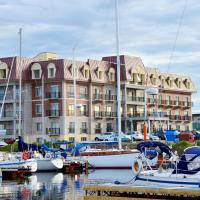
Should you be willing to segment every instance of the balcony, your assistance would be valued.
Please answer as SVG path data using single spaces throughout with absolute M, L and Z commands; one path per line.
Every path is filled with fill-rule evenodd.
M 189 108 L 193 106 L 193 103 L 192 102 L 182 101 L 182 107 L 185 108 Z
M 60 92 L 48 92 L 47 94 L 46 92 L 46 97 L 50 99 L 56 99 L 61 97 L 61 96 Z
M 111 95 L 105 94 L 105 101 L 113 101 L 117 100 L 117 96 L 115 95 Z
M 80 128 L 80 133 L 84 134 L 88 134 L 88 129 L 86 128 Z
M 157 102 L 157 100 L 152 98 L 148 98 L 147 101 L 148 104 L 151 105 L 155 105 Z
M 145 100 L 144 97 L 128 96 L 127 97 L 127 101 L 131 102 L 135 102 L 144 103 Z
M 182 120 L 187 121 L 191 121 L 192 119 L 192 117 L 190 116 L 185 115 L 187 116 L 182 116 Z
M 116 118 L 117 117 L 117 113 L 115 112 L 105 112 L 104 116 L 106 117 L 104 118 Z
M 94 111 L 94 118 L 98 119 L 99 117 L 99 119 L 102 118 L 103 118 L 103 112 L 101 111 Z
M 75 133 L 75 131 L 74 127 L 69 127 L 69 133 Z
M 7 93 L 5 100 L 9 101 L 14 100 L 14 98 L 13 94 L 9 93 L 10 94 Z M 0 101 L 2 101 L 4 97 L 4 94 L 2 92 L 0 95 Z
M 80 93 L 80 99 L 88 99 L 88 97 L 89 95 L 85 93 Z
M 94 94 L 93 97 L 93 101 L 100 102 L 98 101 L 103 101 L 103 95 L 101 94 Z
M 183 118 L 179 115 L 169 115 L 170 120 L 177 121 L 181 121 L 182 119 Z
M 2 116 L 3 117 L 14 117 L 14 112 L 12 111 L 3 111 Z
M 100 128 L 95 128 L 95 134 L 101 134 L 102 133 L 102 129 Z
M 60 115 L 60 110 L 48 110 L 47 112 L 47 116 L 52 117 L 59 117 Z
M 46 134 L 51 135 L 49 136 L 54 135 L 60 135 L 60 128 L 46 128 Z
M 88 116 L 88 112 L 86 111 L 80 111 L 79 114 L 79 116 Z
M 147 113 L 148 117 L 159 118 L 163 118 L 168 117 L 167 113 L 165 112 L 149 112 Z
M 72 92 L 68 92 L 68 98 L 74 98 L 74 93 Z

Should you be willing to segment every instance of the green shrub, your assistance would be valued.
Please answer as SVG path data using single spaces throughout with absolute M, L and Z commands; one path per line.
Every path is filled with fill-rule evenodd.
M 200 146 L 200 140 L 197 140 L 196 143 L 197 146 Z
M 6 146 L 0 147 L 0 151 L 7 152 L 18 152 L 18 146 L 17 142 L 13 143 L 12 145 L 10 144 Z
M 193 145 L 189 142 L 185 141 L 181 141 L 179 142 L 178 142 L 172 145 L 172 149 L 173 151 L 177 151 L 177 152 L 180 156 L 188 146 L 189 147 Z

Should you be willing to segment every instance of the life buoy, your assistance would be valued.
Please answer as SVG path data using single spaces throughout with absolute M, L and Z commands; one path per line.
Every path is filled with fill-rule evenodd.
M 22 156 L 23 160 L 26 160 L 30 158 L 30 156 L 29 152 L 23 152 Z
M 142 168 L 142 164 L 141 160 L 136 160 L 133 162 L 132 169 L 132 170 L 135 176 L 136 174 L 136 176 L 141 172 Z
M 45 156 L 45 158 L 52 158 L 52 157 L 51 153 L 46 153 Z

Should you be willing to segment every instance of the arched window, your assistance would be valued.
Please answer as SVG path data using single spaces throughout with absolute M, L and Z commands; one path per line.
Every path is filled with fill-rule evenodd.
M 41 69 L 41 65 L 38 63 L 34 63 L 31 68 L 32 74 L 32 79 L 40 79 L 41 78 L 42 70 Z
M 6 79 L 8 75 L 8 67 L 6 63 L 0 61 L 0 79 Z

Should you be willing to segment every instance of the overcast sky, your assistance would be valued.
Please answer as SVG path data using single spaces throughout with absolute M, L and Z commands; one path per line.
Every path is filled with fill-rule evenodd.
M 76 59 L 86 60 L 87 58 L 100 59 L 102 56 L 115 54 L 115 39 L 114 0 L 0 0 L 0 57 L 10 56 L 18 54 L 18 28 L 23 27 L 23 56 L 33 57 L 40 52 L 47 51 L 57 52 L 61 58 L 72 58 L 72 46 L 76 46 Z M 195 83 L 197 91 L 193 96 L 194 105 L 193 112 L 200 112 L 200 87 L 199 83 L 200 79 L 200 73 L 199 68 L 200 60 L 200 0 L 119 0 L 120 49 L 120 53 L 137 56 L 141 57 L 146 66 L 157 67 L 164 72 L 177 73 L 185 75 L 190 75 Z

